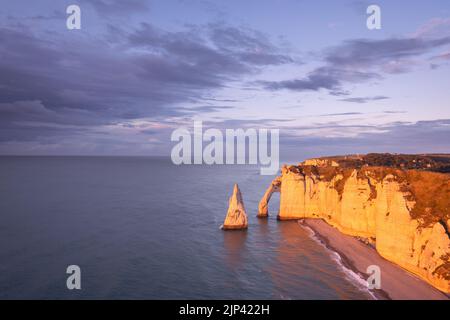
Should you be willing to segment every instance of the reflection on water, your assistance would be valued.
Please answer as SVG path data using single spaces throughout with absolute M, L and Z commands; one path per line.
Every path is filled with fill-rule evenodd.
M 267 218 L 259 218 L 257 219 L 258 225 L 258 229 L 259 233 L 263 236 L 268 235 L 269 231 L 270 233 L 269 219 Z
M 243 257 L 246 253 L 246 248 L 247 230 L 233 230 L 229 231 L 223 231 L 223 238 L 224 242 L 225 254 L 226 255 L 225 259 L 227 263 L 230 268 L 235 269 L 240 268 L 243 262 Z

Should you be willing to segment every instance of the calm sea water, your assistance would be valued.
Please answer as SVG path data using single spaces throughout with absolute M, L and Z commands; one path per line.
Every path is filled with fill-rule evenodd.
M 316 241 L 295 222 L 278 222 L 275 218 L 280 196 L 274 195 L 270 208 L 273 215 L 267 220 L 256 219 L 258 201 L 273 177 L 259 175 L 259 169 L 251 166 L 174 166 L 169 159 L 136 157 L 0 157 L 0 298 L 117 299 L 364 299 L 370 298 L 336 261 L 336 257 Z M 228 200 L 235 182 L 240 186 L 249 218 L 249 231 L 225 232 L 219 229 L 226 213 Z M 80 265 L 82 290 L 67 290 L 66 285 L 66 267 L 72 264 Z

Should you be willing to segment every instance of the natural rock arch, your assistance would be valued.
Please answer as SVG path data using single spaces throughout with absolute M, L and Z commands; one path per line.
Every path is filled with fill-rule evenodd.
M 278 177 L 273 180 L 260 201 L 258 208 L 258 213 L 257 217 L 261 218 L 265 218 L 268 217 L 268 204 L 271 198 L 272 194 L 276 192 L 280 192 L 281 188 L 281 177 Z

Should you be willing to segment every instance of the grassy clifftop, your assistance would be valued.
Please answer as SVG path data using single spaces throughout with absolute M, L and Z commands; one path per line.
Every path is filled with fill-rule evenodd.
M 379 166 L 403 169 L 412 169 L 430 171 L 448 173 L 450 173 L 450 154 L 400 154 L 378 153 L 372 153 L 364 155 L 351 155 L 327 157 L 323 157 L 318 159 L 334 161 L 339 164 L 340 167 L 349 168 L 360 168 L 364 166 Z

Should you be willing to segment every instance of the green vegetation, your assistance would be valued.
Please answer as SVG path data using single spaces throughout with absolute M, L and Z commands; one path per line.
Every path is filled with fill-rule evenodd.
M 375 153 L 371 153 L 366 155 L 350 155 L 344 156 L 324 157 L 320 159 L 335 160 L 341 167 L 348 168 L 360 168 L 364 166 L 383 166 L 392 168 L 411 169 L 430 171 L 445 173 L 450 173 L 450 154 L 421 154 L 417 155 L 403 154 Z

